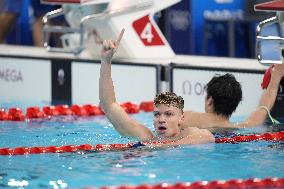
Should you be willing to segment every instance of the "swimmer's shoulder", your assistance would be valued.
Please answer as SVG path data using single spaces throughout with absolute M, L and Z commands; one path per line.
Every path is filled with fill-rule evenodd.
M 192 111 L 185 111 L 184 114 L 184 122 L 182 124 L 182 128 L 192 127 L 196 127 L 203 128 L 203 125 L 204 127 L 209 120 L 208 117 L 209 116 L 205 113 L 198 112 Z
M 197 144 L 208 143 L 215 142 L 215 138 L 213 134 L 207 129 L 202 129 L 195 127 L 188 127 L 190 128 L 186 128 L 184 131 L 189 144 Z
M 212 134 L 208 129 L 193 127 L 189 127 L 187 132 L 190 134 Z

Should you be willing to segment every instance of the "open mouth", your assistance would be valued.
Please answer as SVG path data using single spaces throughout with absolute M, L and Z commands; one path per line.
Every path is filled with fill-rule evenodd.
M 158 130 L 163 131 L 167 129 L 167 128 L 163 126 L 159 126 L 158 129 Z

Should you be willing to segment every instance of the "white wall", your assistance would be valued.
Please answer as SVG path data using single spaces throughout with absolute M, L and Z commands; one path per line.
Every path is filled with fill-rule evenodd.
M 51 65 L 50 60 L 35 59 L 25 58 L 20 58 L 0 57 L 0 101 L 4 102 L 11 101 L 51 101 Z
M 156 76 L 156 68 L 152 66 L 124 65 L 112 64 L 112 76 L 114 83 L 115 90 L 118 103 L 119 102 L 123 102 L 130 101 L 134 102 L 139 103 L 143 101 L 148 101 L 153 100 L 157 89 L 156 85 L 157 81 Z M 90 103 L 99 104 L 99 78 L 100 64 L 96 64 L 77 62 L 73 62 L 72 67 L 72 104 L 76 103 L 81 104 Z

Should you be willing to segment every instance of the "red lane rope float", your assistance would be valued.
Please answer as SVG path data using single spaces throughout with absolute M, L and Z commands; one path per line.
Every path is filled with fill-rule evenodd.
M 59 111 L 54 107 L 56 106 L 46 106 L 44 107 L 43 108 L 43 113 L 44 111 L 45 115 L 50 116 L 59 116 L 60 115 Z
M 239 179 L 235 179 L 224 181 L 219 180 L 209 181 L 211 182 L 203 181 L 198 181 L 190 183 L 180 183 L 172 184 L 162 183 L 153 185 L 145 184 L 134 186 L 127 185 L 121 186 L 101 187 L 101 189 L 230 189 L 246 189 L 248 188 L 253 189 L 274 188 L 281 189 L 279 188 L 284 188 L 284 178 L 269 178 L 259 179 L 255 178 L 253 179 L 245 179 L 247 180 Z M 97 187 L 86 187 L 83 189 L 97 189 Z
M 10 108 L 8 112 L 8 120 L 15 121 L 24 121 L 25 119 L 25 117 L 21 109 L 19 108 Z
M 153 101 L 149 101 L 147 102 L 142 102 L 139 107 L 141 111 L 142 110 L 146 112 L 152 112 L 154 109 L 154 102 Z
M 59 112 L 59 115 L 73 115 L 73 112 L 71 108 L 67 105 L 57 105 L 56 107 L 55 105 L 55 109 Z
M 25 155 L 29 154 L 52 153 L 64 153 L 80 151 L 87 151 L 92 150 L 99 151 L 118 150 L 122 150 L 134 147 L 137 143 L 128 143 L 124 144 L 98 144 L 94 146 L 93 146 L 89 144 L 84 144 L 76 146 L 77 145 L 58 146 L 36 147 L 28 147 L 6 148 L 0 148 L 0 155 Z M 238 136 L 230 138 L 222 138 L 216 139 L 215 143 L 227 143 L 246 142 L 258 140 L 275 141 L 284 141 L 284 131 L 280 132 L 270 133 L 267 133 L 256 135 Z M 142 145 L 151 146 L 158 146 L 162 144 L 167 144 L 173 142 L 173 141 L 159 141 L 155 142 L 145 142 L 141 143 Z
M 71 108 L 72 112 L 77 116 L 88 116 L 89 115 L 85 107 L 81 105 L 72 105 Z
M 274 141 L 284 141 L 284 131 L 282 131 L 280 132 L 269 133 L 259 134 L 247 135 L 241 136 L 237 136 L 229 138 L 221 138 L 215 139 L 215 143 L 232 143 L 243 142 L 247 142 L 259 140 Z
M 66 116 L 70 115 L 81 116 L 91 116 L 104 115 L 104 113 L 100 107 L 92 104 L 80 105 L 75 104 L 70 107 L 67 105 L 48 106 L 44 106 L 41 111 L 39 107 L 36 106 L 32 107 L 28 107 L 26 110 L 26 115 L 24 115 L 22 110 L 20 109 L 22 108 L 10 108 L 7 113 L 2 107 L 0 110 L 0 121 L 24 121 L 27 119 L 37 119 L 55 116 Z M 149 112 L 153 111 L 154 105 L 155 104 L 151 101 L 147 102 L 143 102 L 139 105 L 131 102 L 126 102 L 121 104 L 121 106 L 125 111 L 126 113 L 131 114 L 139 113 L 140 111 Z
M 86 104 L 88 105 L 83 105 L 83 109 L 84 107 L 88 113 L 89 116 L 100 115 L 104 115 L 104 113 L 100 107 L 92 104 Z
M 119 105 L 124 109 L 124 110 L 126 113 L 131 114 L 139 113 L 140 110 L 139 105 L 135 104 L 131 102 L 126 102 Z
M 7 121 L 8 119 L 8 115 L 5 110 L 6 109 L 1 108 L 3 109 L 0 109 L 0 121 Z
M 31 107 L 27 108 L 26 114 L 26 118 L 30 119 L 37 118 L 42 118 L 46 117 L 46 114 L 43 112 L 41 112 L 39 107 Z

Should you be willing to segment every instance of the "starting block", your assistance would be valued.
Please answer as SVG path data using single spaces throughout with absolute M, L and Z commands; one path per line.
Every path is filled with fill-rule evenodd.
M 283 45 L 280 45 L 281 55 L 281 59 L 283 59 L 284 56 L 284 39 L 281 34 L 281 36 L 262 36 L 261 33 L 264 28 L 273 24 L 279 24 L 282 34 L 282 32 L 284 28 L 284 0 L 276 0 L 272 1 L 255 5 L 255 10 L 258 11 L 275 12 L 276 16 L 272 17 L 260 22 L 257 27 L 256 32 L 256 53 L 258 61 L 262 64 L 281 64 L 283 60 L 264 60 L 262 57 L 261 50 L 261 41 L 269 40 L 270 41 L 276 41 Z
M 92 55 L 96 57 L 100 57 L 101 45 L 103 39 L 116 39 L 122 29 L 125 28 L 125 33 L 116 54 L 116 58 L 172 58 L 175 54 L 155 22 L 154 17 L 155 12 L 156 13 L 182 0 L 95 0 L 41 0 L 42 3 L 47 4 L 57 4 L 62 5 L 60 9 L 55 10 L 48 13 L 43 17 L 43 22 L 44 46 L 48 51 L 57 52 L 61 52 L 78 54 L 84 50 L 87 50 Z M 62 33 L 62 38 L 63 48 L 54 48 L 48 44 L 50 33 Z M 50 19 L 63 15 L 70 26 L 53 26 L 49 24 Z

